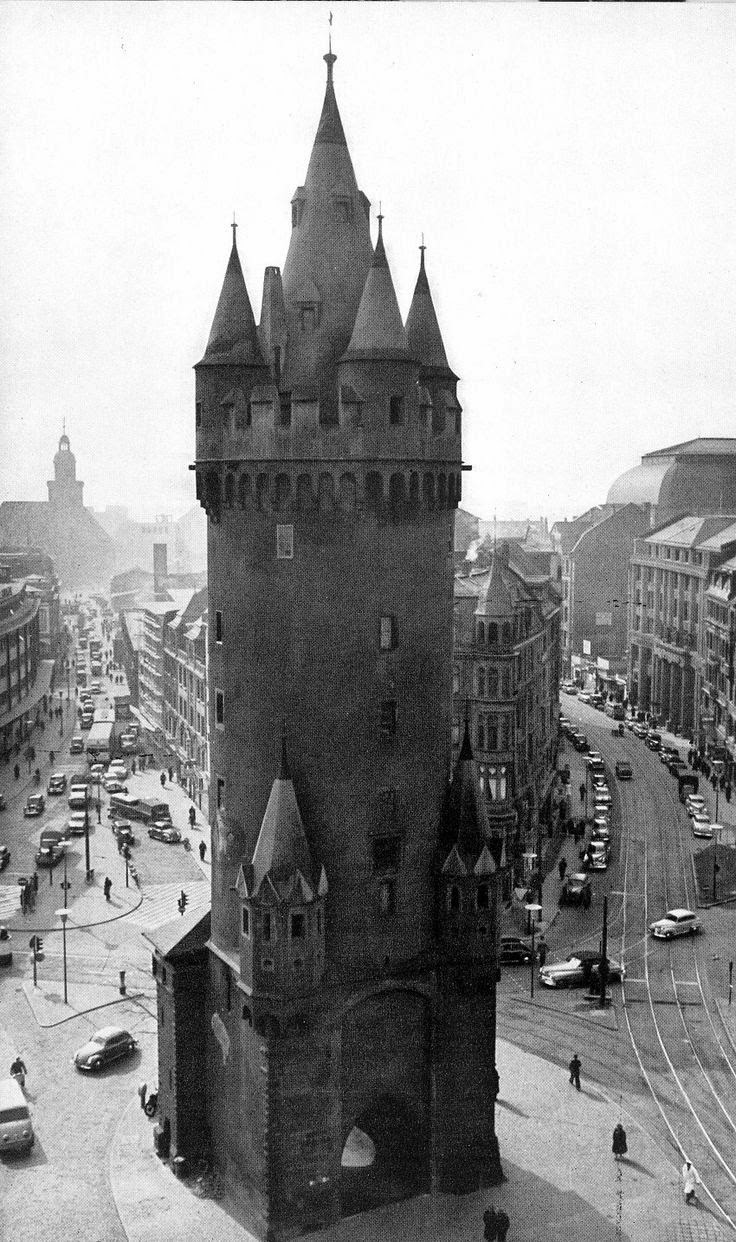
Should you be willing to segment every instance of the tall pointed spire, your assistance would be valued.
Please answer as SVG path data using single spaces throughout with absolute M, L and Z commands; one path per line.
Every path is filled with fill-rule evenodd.
M 478 775 L 471 745 L 468 720 L 466 718 L 463 740 L 454 771 L 448 797 L 447 810 L 447 824 L 450 839 L 454 841 L 461 854 L 467 853 L 476 859 L 490 835 L 485 805 L 480 792 Z
M 237 225 L 234 219 L 231 226 L 233 233 L 232 247 L 206 350 L 202 362 L 210 364 L 219 364 L 223 363 L 256 366 L 265 366 L 252 309 L 237 250 L 236 233 Z
M 450 370 L 432 298 L 425 267 L 425 255 L 426 247 L 422 236 L 420 267 L 406 325 L 409 349 L 413 357 L 417 358 L 423 368 L 436 368 L 446 371 Z
M 282 736 L 281 761 L 279 773 L 273 783 L 261 826 L 252 861 L 253 873 L 253 891 L 257 892 L 267 875 L 277 886 L 293 879 L 294 875 L 298 872 L 316 886 L 318 878 L 314 866 L 287 761 L 285 727 Z
M 382 234 L 383 214 L 378 215 L 379 232 L 374 254 L 366 279 L 352 334 L 345 358 L 409 358 L 406 336 L 386 255 Z

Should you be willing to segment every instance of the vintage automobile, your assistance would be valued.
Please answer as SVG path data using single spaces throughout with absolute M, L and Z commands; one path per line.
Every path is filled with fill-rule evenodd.
M 649 924 L 649 930 L 655 938 L 669 939 L 679 936 L 695 934 L 701 932 L 701 925 L 695 913 L 683 908 L 676 908 L 669 911 L 661 918 Z
M 596 986 L 600 979 L 601 958 L 599 953 L 591 950 L 582 950 L 569 956 L 562 962 L 547 964 L 539 970 L 540 982 L 546 986 L 552 988 L 579 986 Z M 620 982 L 625 976 L 624 965 L 607 957 L 607 981 L 612 982 Z
M 590 881 L 584 871 L 567 875 L 563 883 L 559 899 L 559 905 L 580 905 L 587 909 L 590 905 L 592 894 Z
M 137 1047 L 137 1042 L 126 1030 L 111 1026 L 102 1028 L 93 1034 L 88 1042 L 78 1049 L 73 1058 L 76 1068 L 82 1071 L 96 1072 L 122 1058 L 132 1055 Z
M 41 815 L 45 808 L 45 800 L 43 795 L 39 794 L 29 795 L 23 811 L 24 817 L 35 817 Z

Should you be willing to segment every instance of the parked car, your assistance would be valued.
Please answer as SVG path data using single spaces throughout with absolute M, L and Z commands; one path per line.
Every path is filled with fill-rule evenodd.
M 102 778 L 105 773 L 105 765 L 100 762 L 96 762 L 91 765 L 89 770 L 90 776 L 96 779 L 98 776 Z
M 70 751 L 71 755 L 84 753 L 84 739 L 79 735 L 74 735 L 71 740 L 70 747 Z
M 692 816 L 692 833 L 695 838 L 712 839 L 713 835 L 713 827 L 707 812 L 701 811 Z
M 35 862 L 37 867 L 44 867 L 53 868 L 60 862 L 64 855 L 64 850 L 61 844 L 49 844 L 47 845 L 41 845 L 35 856 Z
M 593 986 L 600 981 L 600 972 L 601 958 L 599 953 L 591 950 L 584 950 L 570 955 L 564 961 L 547 965 L 540 969 L 539 976 L 541 983 L 550 988 L 556 988 L 587 985 Z M 607 958 L 607 980 L 613 982 L 621 981 L 625 976 L 623 964 Z
M 8 846 L 4 844 L 0 844 L 0 872 L 8 866 L 10 859 L 10 852 Z
M 132 846 L 135 845 L 135 839 L 133 827 L 129 821 L 121 820 L 112 820 L 111 829 L 119 843 L 127 844 Z
M 598 841 L 609 843 L 611 835 L 610 825 L 607 821 L 599 822 L 597 819 L 594 823 L 591 834 L 591 842 Z
M 618 761 L 615 766 L 616 777 L 620 780 L 631 780 L 633 777 L 633 773 L 631 765 L 628 761 Z
M 592 894 L 590 880 L 584 872 L 569 874 L 564 880 L 559 899 L 559 905 L 581 905 L 586 908 L 590 905 Z
M 85 831 L 87 817 L 85 812 L 75 811 L 71 815 L 67 823 L 67 834 L 70 836 L 79 836 L 84 835 Z
M 701 795 L 697 794 L 689 794 L 684 805 L 687 812 L 691 817 L 697 813 L 702 813 L 706 808 L 705 798 Z
M 127 788 L 121 780 L 116 776 L 107 776 L 102 783 L 104 789 L 107 793 L 112 794 L 127 793 Z
M 587 704 L 591 703 L 592 699 L 592 693 L 585 691 L 580 691 L 578 695 L 579 701 Z
M 679 750 L 675 747 L 664 745 L 660 747 L 659 754 L 660 761 L 664 764 L 668 764 L 670 760 L 675 759 L 680 760 Z
M 129 775 L 129 769 L 123 760 L 118 759 L 112 761 L 108 767 L 108 776 L 114 776 L 121 780 L 125 780 Z
M 499 952 L 499 963 L 504 964 L 527 963 L 532 960 L 532 952 L 530 944 L 521 938 L 513 935 L 502 935 L 500 939 Z
M 646 744 L 652 751 L 658 751 L 661 747 L 662 741 L 661 734 L 650 730 L 646 738 Z
M 41 815 L 45 808 L 45 800 L 43 795 L 39 794 L 29 795 L 23 811 L 24 817 L 35 817 Z
M 137 1042 L 129 1032 L 117 1027 L 109 1026 L 100 1029 L 81 1047 L 74 1054 L 74 1064 L 78 1070 L 96 1072 L 120 1059 L 132 1055 L 137 1047 Z
M 635 736 L 641 739 L 646 738 L 649 730 L 647 724 L 640 722 L 636 722 L 633 726 L 633 731 Z
M 670 939 L 678 936 L 694 934 L 701 931 L 701 925 L 694 912 L 683 908 L 677 908 L 669 911 L 661 918 L 649 924 L 649 930 L 655 938 Z
M 592 838 L 589 844 L 587 852 L 589 860 L 590 869 L 596 871 L 602 871 L 607 869 L 609 858 L 609 849 L 608 842 L 599 838 Z
M 55 773 L 49 777 L 47 788 L 47 794 L 50 796 L 63 794 L 67 786 L 67 778 L 65 774 L 61 773 Z
M 167 843 L 179 843 L 181 840 L 181 833 L 170 825 L 162 821 L 153 823 L 148 830 L 149 838 L 161 841 Z
M 586 752 L 589 748 L 589 743 L 586 735 L 576 731 L 573 735 L 571 740 L 576 750 L 580 752 Z
M 599 807 L 610 807 L 612 804 L 612 798 L 609 790 L 607 789 L 596 789 L 594 792 L 594 804 L 596 809 Z
M 578 686 L 572 682 L 563 683 L 561 688 L 564 693 L 572 697 L 578 697 Z

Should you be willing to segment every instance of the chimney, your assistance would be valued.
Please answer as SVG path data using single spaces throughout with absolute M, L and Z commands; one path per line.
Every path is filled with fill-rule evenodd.
M 153 543 L 153 550 L 154 595 L 165 592 L 168 573 L 167 566 L 167 543 Z

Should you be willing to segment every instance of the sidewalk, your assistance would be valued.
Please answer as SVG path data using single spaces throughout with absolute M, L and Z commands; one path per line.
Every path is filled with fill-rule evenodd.
M 506 1182 L 500 1187 L 467 1196 L 423 1196 L 342 1221 L 325 1231 L 308 1235 L 312 1242 L 412 1242 L 419 1239 L 435 1242 L 477 1242 L 482 1236 L 482 1213 L 489 1205 L 503 1206 L 512 1221 L 508 1239 L 521 1242 L 609 1242 L 723 1242 L 731 1236 L 705 1208 L 686 1208 L 679 1184 L 679 1154 L 659 1146 L 627 1113 L 584 1077 L 580 1094 L 569 1085 L 567 1071 L 499 1040 L 497 1058 L 501 1082 L 496 1121 Z M 253 1235 L 228 1213 L 226 1201 L 200 1198 L 186 1182 L 179 1181 L 153 1153 L 152 1128 L 135 1099 L 123 1115 L 114 1136 L 110 1154 L 110 1180 L 118 1212 L 129 1242 L 175 1242 L 194 1236 L 201 1242 L 249 1242 Z M 611 1153 L 611 1132 L 620 1119 L 628 1134 L 628 1156 L 617 1163 Z

